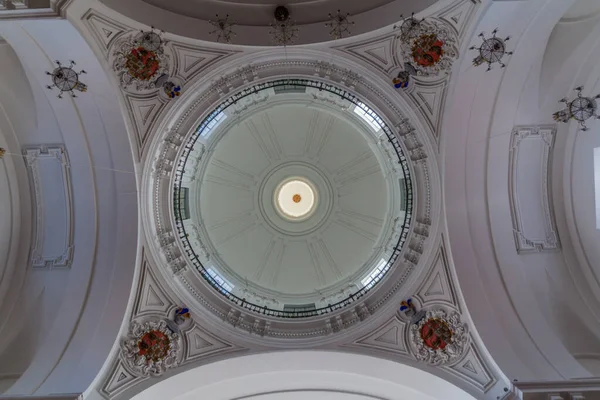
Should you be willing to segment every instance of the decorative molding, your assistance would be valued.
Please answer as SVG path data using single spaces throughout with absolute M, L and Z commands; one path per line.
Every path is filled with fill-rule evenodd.
M 226 353 L 240 349 L 238 347 L 221 339 L 215 337 L 202 328 L 197 323 L 191 329 L 185 332 L 185 337 L 187 343 L 185 357 L 185 363 L 195 362 L 200 359 L 211 356 L 217 353 Z
M 166 54 L 164 50 L 165 44 L 164 40 L 157 34 L 153 32 L 136 32 L 128 35 L 119 40 L 115 45 L 116 49 L 111 53 L 114 58 L 112 65 L 119 79 L 122 89 L 126 89 L 131 86 L 135 87 L 135 91 L 141 91 L 152 90 L 162 86 L 157 82 L 161 76 L 168 74 L 170 65 L 169 63 L 170 55 Z M 143 45 L 145 35 L 153 35 L 160 40 L 159 44 L 154 43 Z M 135 57 L 135 64 L 130 60 Z
M 99 47 L 103 52 L 106 58 L 108 59 L 109 49 L 113 44 L 116 38 L 122 35 L 122 34 L 131 30 L 129 27 L 121 23 L 99 13 L 93 9 L 89 9 L 81 18 L 90 31 L 93 37 L 96 41 Z
M 113 398 L 130 388 L 150 378 L 147 377 L 138 376 L 131 372 L 121 360 L 117 359 L 109 373 L 105 383 L 99 391 L 107 399 Z
M 187 82 L 197 77 L 199 73 L 206 69 L 238 52 L 231 51 L 205 47 L 191 46 L 179 43 L 172 42 L 171 46 L 175 55 L 174 60 L 174 69 L 177 75 Z
M 514 235 L 517 252 L 548 251 L 559 249 L 560 243 L 556 226 L 550 188 L 551 176 L 550 167 L 556 127 L 552 126 L 523 126 L 514 128 L 510 139 L 509 185 L 510 203 Z
M 407 326 L 407 323 L 394 316 L 391 320 L 377 329 L 365 336 L 357 340 L 353 343 L 344 347 L 363 348 L 367 348 L 409 356 L 408 346 L 406 342 L 406 337 L 404 333 Z
M 410 63 L 415 70 L 417 75 L 424 76 L 436 76 L 442 73 L 449 73 L 452 67 L 454 61 L 458 56 L 458 50 L 459 42 L 455 31 L 451 25 L 444 21 L 432 18 L 427 18 L 414 25 L 414 32 L 404 40 L 398 40 L 399 48 L 398 50 L 406 62 Z M 415 49 L 420 50 L 415 53 Z M 437 52 L 433 51 L 437 48 Z M 434 53 L 434 57 L 430 56 Z
M 22 150 L 25 159 L 34 201 L 34 233 L 34 238 L 31 249 L 30 262 L 34 268 L 65 268 L 70 267 L 74 250 L 73 199 L 69 160 L 65 147 L 61 145 L 41 145 L 33 147 L 27 147 Z
M 438 80 L 434 81 L 420 81 L 415 85 L 413 90 L 407 91 L 408 97 L 412 99 L 415 107 L 425 118 L 429 127 L 433 133 L 436 140 L 439 140 L 439 135 L 441 131 L 442 114 L 444 110 L 448 83 L 446 79 Z
M 124 94 L 125 102 L 131 120 L 133 124 L 135 137 L 140 154 L 144 153 L 148 138 L 166 105 L 166 101 L 155 95 L 144 95 Z
M 481 356 L 477 349 L 475 344 L 471 343 L 470 347 L 463 358 L 458 362 L 451 366 L 444 366 L 441 368 L 455 375 L 456 375 L 470 383 L 479 390 L 485 393 L 496 384 L 497 380 L 492 374 L 484 359 Z
M 145 376 L 159 376 L 166 372 L 166 370 L 176 367 L 180 364 L 179 355 L 181 336 L 170 330 L 165 320 L 154 320 L 139 324 L 136 320 L 131 323 L 127 338 L 121 342 L 121 348 L 122 356 L 129 368 L 138 375 Z M 158 343 L 156 339 L 157 335 L 162 343 Z M 146 344 L 146 349 L 142 348 L 141 343 Z M 152 355 L 152 351 L 157 352 L 159 353 Z
M 357 58 L 387 74 L 397 66 L 396 43 L 396 34 L 388 34 L 381 36 L 338 48 L 337 49 L 347 54 Z
M 416 323 L 411 325 L 408 331 L 408 339 L 413 356 L 419 361 L 432 365 L 438 365 L 451 364 L 461 359 L 464 355 L 468 348 L 469 340 L 467 325 L 461 321 L 460 315 L 454 311 L 447 311 L 441 308 L 427 310 L 425 317 Z M 434 340 L 430 343 L 424 335 L 425 330 L 431 331 L 430 337 Z
M 437 17 L 446 22 L 456 30 L 458 37 L 462 39 L 468 31 L 469 24 L 481 2 L 480 0 L 469 0 L 465 1 L 457 1 L 447 7 L 440 12 L 436 13 Z
M 140 284 L 137 291 L 133 315 L 136 317 L 151 315 L 162 315 L 166 316 L 168 312 L 173 306 L 172 302 L 160 284 L 148 261 L 143 256 L 142 267 L 142 271 L 140 275 Z
M 458 302 L 454 288 L 452 284 L 450 272 L 450 267 L 443 244 L 438 251 L 432 264 L 432 269 L 424 280 L 421 286 L 416 292 L 415 296 L 420 300 L 421 304 L 425 305 L 430 302 L 445 303 L 449 306 L 456 307 Z

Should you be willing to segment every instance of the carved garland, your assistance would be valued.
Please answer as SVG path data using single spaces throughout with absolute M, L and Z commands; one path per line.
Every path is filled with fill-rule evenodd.
M 161 86 L 165 83 L 159 80 L 159 79 L 168 73 L 168 62 L 169 56 L 164 53 L 164 43 L 157 33 L 150 32 L 140 32 L 142 33 L 132 34 L 126 37 L 116 44 L 116 49 L 113 53 L 114 58 L 113 67 L 119 78 L 122 87 L 125 88 L 134 84 L 137 90 L 149 90 Z M 148 34 L 158 38 L 153 41 L 149 41 L 144 39 Z
M 452 67 L 453 61 L 458 57 L 457 40 L 450 27 L 445 23 L 430 19 L 425 19 L 415 26 L 415 31 L 410 36 L 400 41 L 400 49 L 409 68 L 405 64 L 405 71 L 411 74 L 415 74 L 425 76 L 437 75 L 441 72 L 448 72 Z
M 467 325 L 462 322 L 460 316 L 457 312 L 453 312 L 449 313 L 442 309 L 434 309 L 426 312 L 425 316 L 416 323 L 411 325 L 409 331 L 409 341 L 415 358 L 419 361 L 432 365 L 450 364 L 462 358 L 468 346 L 469 340 Z
M 161 375 L 169 369 L 178 366 L 179 362 L 177 357 L 180 347 L 180 335 L 172 331 L 168 327 L 167 322 L 163 320 L 157 321 L 150 321 L 140 324 L 134 321 L 131 325 L 127 338 L 121 342 L 121 347 L 122 353 L 126 362 L 133 371 L 143 376 L 157 376 Z

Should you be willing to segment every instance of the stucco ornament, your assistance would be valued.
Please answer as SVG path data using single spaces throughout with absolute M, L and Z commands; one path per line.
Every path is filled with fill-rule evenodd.
M 404 38 L 404 40 L 400 40 L 400 49 L 406 63 L 413 67 L 417 75 L 424 76 L 428 76 L 437 75 L 442 72 L 448 72 L 452 67 L 452 63 L 458 56 L 457 43 L 457 39 L 450 26 L 442 22 L 431 19 L 424 19 L 414 26 L 411 35 Z
M 158 79 L 168 74 L 168 66 L 169 57 L 164 51 L 165 42 L 159 34 L 152 31 L 143 31 L 128 36 L 119 41 L 113 54 L 115 58 L 113 62 L 113 68 L 119 78 L 122 87 L 125 88 L 134 85 L 137 90 L 149 90 L 161 86 L 162 82 L 157 83 Z
M 161 375 L 169 369 L 178 366 L 179 362 L 177 357 L 180 347 L 180 335 L 172 331 L 164 320 L 159 320 L 155 321 L 149 321 L 141 324 L 134 321 L 131 325 L 129 331 L 128 336 L 121 344 L 121 348 L 124 358 L 131 369 L 142 376 L 157 376 Z
M 435 309 L 426 311 L 425 317 L 415 323 L 410 325 L 409 332 L 409 341 L 414 355 L 417 360 L 433 365 L 450 364 L 462 358 L 468 346 L 469 339 L 467 326 L 461 321 L 460 316 L 457 312 L 453 312 L 449 313 L 442 309 Z

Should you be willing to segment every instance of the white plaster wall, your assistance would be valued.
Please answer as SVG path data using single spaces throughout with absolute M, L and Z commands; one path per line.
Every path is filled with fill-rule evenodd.
M 12 301 L 20 306 L 5 315 L 4 335 L 5 343 L 0 342 L 0 365 L 19 365 L 16 371 L 5 371 L 22 377 L 5 393 L 10 395 L 83 392 L 93 380 L 110 352 L 122 322 L 130 292 L 137 251 L 137 194 L 132 153 L 116 96 L 97 60 L 77 31 L 66 20 L 1 21 L 0 34 L 14 50 L 22 65 L 27 81 L 5 83 L 9 89 L 0 93 L 1 105 L 12 103 L 6 114 L 14 127 L 14 139 L 18 154 L 24 145 L 64 143 L 69 155 L 73 190 L 75 247 L 72 266 L 66 270 L 32 270 L 25 264 L 26 277 L 21 291 L 11 294 Z M 55 58 L 67 63 L 71 58 L 78 62 L 77 68 L 87 69 L 89 75 L 82 77 L 90 90 L 74 100 L 67 95 L 62 99 L 55 98 L 57 93 L 44 88 L 51 80 L 44 72 L 53 70 Z M 19 96 L 9 96 L 11 85 L 13 90 L 21 86 L 24 94 L 30 85 L 34 105 L 29 104 Z M 32 300 L 31 308 L 23 307 L 22 299 Z
M 590 376 L 589 372 L 573 357 L 573 353 L 583 348 L 596 349 L 598 345 L 594 326 L 572 311 L 583 305 L 583 299 L 577 296 L 577 289 L 566 265 L 564 249 L 569 247 L 568 237 L 563 237 L 564 227 L 557 220 L 563 251 L 525 254 L 516 253 L 509 199 L 509 145 L 512 129 L 518 125 L 536 125 L 553 123 L 552 114 L 540 106 L 550 96 L 561 98 L 554 93 L 539 94 L 546 89 L 539 84 L 547 42 L 556 24 L 574 1 L 534 0 L 526 2 L 498 2 L 491 5 L 474 33 L 500 28 L 501 36 L 511 35 L 507 48 L 514 52 L 505 69 L 496 68 L 486 73 L 484 68 L 474 68 L 470 62 L 472 54 L 466 53 L 454 82 L 442 136 L 445 160 L 445 193 L 452 254 L 468 307 L 476 326 L 491 354 L 509 378 L 520 380 L 551 380 Z M 555 209 L 562 207 L 562 202 L 555 198 Z M 480 41 L 474 36 L 467 45 Z M 531 182 L 532 187 L 542 182 Z

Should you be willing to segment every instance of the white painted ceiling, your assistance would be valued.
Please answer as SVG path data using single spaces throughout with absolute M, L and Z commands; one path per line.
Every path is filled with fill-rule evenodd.
M 376 147 L 367 127 L 347 116 L 299 100 L 284 104 L 275 103 L 225 127 L 210 149 L 206 167 L 196 186 L 199 194 L 191 205 L 192 218 L 198 218 L 197 223 L 205 227 L 209 246 L 215 255 L 209 264 L 237 286 L 249 285 L 255 293 L 297 304 L 311 303 L 327 292 L 342 291 L 350 286 L 356 290 L 362 287 L 360 282 L 382 258 L 381 244 L 388 224 L 389 194 L 383 167 L 378 159 Z M 309 180 L 316 189 L 318 201 L 315 211 L 308 219 L 297 222 L 287 220 L 276 213 L 273 197 L 278 185 L 291 177 L 298 177 Z

